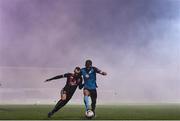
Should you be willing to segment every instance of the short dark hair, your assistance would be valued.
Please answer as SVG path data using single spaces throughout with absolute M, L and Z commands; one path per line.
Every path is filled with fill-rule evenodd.
M 90 60 L 86 60 L 85 65 L 85 66 L 90 65 L 92 66 L 92 61 Z
M 75 67 L 76 70 L 80 71 L 82 69 L 79 67 Z
M 74 72 L 76 73 L 80 73 L 81 68 L 79 67 L 75 67 Z

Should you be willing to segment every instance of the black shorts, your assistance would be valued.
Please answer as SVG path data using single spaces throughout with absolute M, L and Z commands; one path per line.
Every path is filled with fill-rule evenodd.
M 69 100 L 73 95 L 76 89 L 71 90 L 64 88 L 61 90 L 61 95 L 63 94 L 67 94 L 66 95 Z
M 90 89 L 84 88 L 84 90 L 88 90 L 90 92 L 90 96 L 91 98 L 95 98 L 96 100 L 97 96 L 97 90 L 95 89 Z

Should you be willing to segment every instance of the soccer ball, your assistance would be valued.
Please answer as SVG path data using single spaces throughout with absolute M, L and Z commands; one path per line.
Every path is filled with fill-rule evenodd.
M 89 110 L 85 112 L 85 116 L 88 118 L 92 118 L 94 116 L 94 112 L 91 110 Z

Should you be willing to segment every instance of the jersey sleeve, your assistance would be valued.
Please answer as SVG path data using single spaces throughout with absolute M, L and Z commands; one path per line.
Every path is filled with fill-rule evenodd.
M 101 73 L 103 72 L 101 70 L 96 67 L 93 67 L 96 73 L 102 74 Z
M 58 75 L 47 80 L 54 80 L 59 79 L 64 77 L 68 77 L 69 73 L 64 73 L 66 74 Z
M 71 73 L 66 73 L 62 76 L 65 77 L 67 78 L 70 74 Z

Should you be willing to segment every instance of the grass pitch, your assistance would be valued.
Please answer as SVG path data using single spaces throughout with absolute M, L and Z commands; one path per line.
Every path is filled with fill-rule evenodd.
M 97 105 L 96 114 L 97 116 L 92 119 L 101 120 L 180 120 L 180 105 L 157 105 L 153 104 L 155 105 Z M 47 113 L 55 106 L 53 105 L 0 105 L 0 120 L 47 120 Z M 84 116 L 84 106 L 82 105 L 66 105 L 65 107 L 60 110 L 54 115 L 52 116 L 51 120 L 82 120 L 86 119 Z

